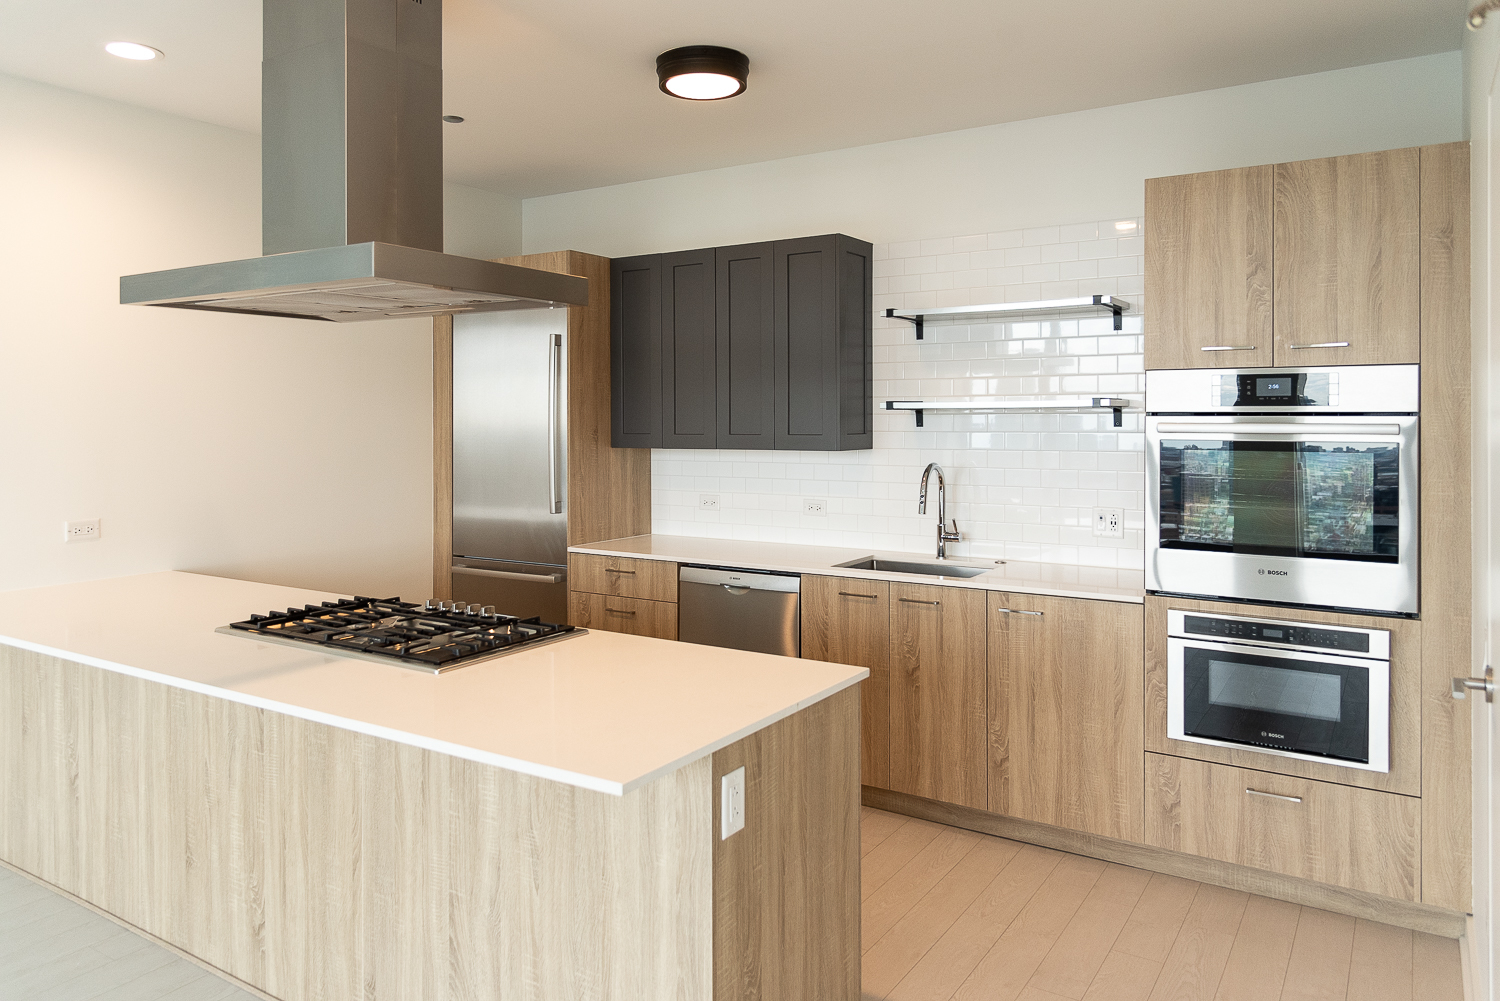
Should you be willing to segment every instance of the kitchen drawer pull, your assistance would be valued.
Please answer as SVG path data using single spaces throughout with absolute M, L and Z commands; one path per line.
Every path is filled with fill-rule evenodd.
M 936 606 L 940 605 L 940 601 L 934 600 L 924 600 L 904 598 L 899 598 L 899 602 L 929 605 Z
M 1233 351 L 1253 351 L 1257 347 L 1253 345 L 1247 346 L 1205 346 L 1200 348 L 1201 351 L 1208 352 Z
M 606 605 L 604 611 L 615 614 L 626 616 L 634 616 L 638 613 L 633 610 L 626 610 L 611 608 Z
M 842 596 L 869 599 L 874 599 L 878 597 L 876 594 L 868 594 L 840 591 L 837 595 Z
M 1325 342 L 1305 344 L 1287 344 L 1288 348 L 1294 350 L 1328 348 L 1341 348 L 1350 346 L 1350 342 L 1346 341 L 1335 341 L 1333 342 Z
M 1007 614 L 1016 614 L 1040 617 L 1044 616 L 1044 612 L 1006 608 L 1007 607 L 998 607 L 997 611 Z
M 1303 801 L 1302 797 L 1288 796 L 1266 792 L 1247 787 L 1245 791 L 1247 794 L 1284 801 L 1300 805 Z
M 613 568 L 605 568 L 605 572 L 622 575 L 635 575 L 638 573 L 633 570 L 621 570 Z

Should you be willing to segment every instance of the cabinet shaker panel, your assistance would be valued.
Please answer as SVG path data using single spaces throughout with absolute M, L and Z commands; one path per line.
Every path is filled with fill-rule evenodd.
M 661 255 L 661 282 L 662 446 L 672 448 L 713 448 L 717 446 L 715 314 L 715 252 L 711 249 Z
M 662 447 L 661 376 L 661 255 L 640 256 L 611 261 L 611 370 L 612 446 L 624 448 Z
M 716 249 L 718 448 L 775 449 L 775 387 L 776 383 L 775 310 L 772 243 L 762 243 Z

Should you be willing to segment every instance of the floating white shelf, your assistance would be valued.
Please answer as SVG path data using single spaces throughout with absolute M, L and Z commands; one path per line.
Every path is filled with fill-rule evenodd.
M 1131 307 L 1129 302 L 1114 296 L 1096 295 L 1074 298 L 899 311 L 893 308 L 886 308 L 885 317 L 907 320 L 915 325 L 916 339 L 923 339 L 924 321 L 928 318 L 943 318 L 1047 312 L 1065 312 L 1082 309 L 1106 311 L 1113 314 L 1114 330 L 1122 330 L 1122 314 Z
M 890 400 L 885 402 L 885 409 L 893 411 L 911 411 L 915 413 L 916 427 L 924 427 L 924 412 L 931 411 L 951 413 L 958 412 L 1011 412 L 1098 411 L 1113 411 L 1115 428 L 1122 426 L 1122 412 L 1132 404 L 1129 399 L 1106 397 L 1056 397 L 1042 400 L 991 399 L 909 401 L 905 400 Z

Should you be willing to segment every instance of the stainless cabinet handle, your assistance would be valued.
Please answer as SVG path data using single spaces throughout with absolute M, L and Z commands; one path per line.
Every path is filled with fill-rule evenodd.
M 1247 786 L 1246 791 L 1247 794 L 1284 801 L 1300 805 L 1303 801 L 1302 797 L 1287 796 L 1256 790 Z
M 561 335 L 553 334 L 550 339 L 549 352 L 550 375 L 548 391 L 547 416 L 549 479 L 549 511 L 553 514 L 562 513 L 562 507 L 558 482 L 559 466 L 559 430 L 558 411 L 561 394 Z
M 1287 344 L 1288 348 L 1294 350 L 1326 348 L 1336 348 L 1349 347 L 1351 342 L 1345 341 L 1337 341 L 1335 342 L 1325 342 L 1305 344 Z
M 611 568 L 605 568 L 605 572 L 622 575 L 636 575 L 637 572 L 632 570 L 622 570 Z
M 1465 699 L 1469 690 L 1484 692 L 1486 703 L 1493 703 L 1496 689 L 1493 667 L 1487 666 L 1483 678 L 1460 678 L 1456 677 L 1452 679 L 1452 696 L 1456 699 Z
M 1044 616 L 1044 612 L 1040 611 L 1035 611 L 1014 609 L 1003 607 L 998 607 L 997 611 L 1008 614 L 1016 614 L 1040 617 Z
M 872 599 L 877 598 L 877 595 L 871 594 L 866 594 L 840 591 L 837 595 L 857 598 Z
M 1257 346 L 1251 345 L 1249 346 L 1205 346 L 1200 348 L 1201 351 L 1208 352 L 1231 351 L 1253 351 Z
M 911 603 L 937 606 L 940 605 L 940 601 L 935 600 L 929 601 L 905 598 L 899 598 L 898 601 L 905 603 Z
M 633 610 L 624 610 L 612 608 L 606 606 L 604 610 L 609 613 L 626 616 L 634 616 L 638 613 Z
M 459 565 L 452 565 L 452 572 L 456 574 L 465 574 L 511 580 L 540 582 L 556 584 L 566 580 L 566 572 L 546 574 L 533 574 L 491 570 Z

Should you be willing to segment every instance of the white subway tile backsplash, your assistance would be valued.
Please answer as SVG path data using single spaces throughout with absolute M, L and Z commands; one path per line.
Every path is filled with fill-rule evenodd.
M 1143 423 L 1139 413 L 1125 413 L 1124 427 L 1114 430 L 1110 414 L 1076 413 L 927 414 L 925 428 L 915 428 L 913 415 L 879 409 L 888 398 L 1113 394 L 1141 399 L 1144 391 L 1140 306 L 1143 272 L 1139 218 L 1135 231 L 1119 232 L 1111 220 L 875 245 L 874 338 L 875 449 L 850 453 L 657 450 L 652 455 L 654 531 L 664 534 L 830 545 L 927 553 L 932 549 L 934 513 L 916 515 L 917 482 L 926 462 L 937 461 L 946 468 L 950 517 L 957 518 L 964 540 L 949 549 L 958 555 L 1141 569 L 1145 487 Z M 1122 332 L 1115 332 L 1111 317 L 1026 316 L 1011 321 L 931 321 L 922 342 L 914 341 L 911 323 L 883 317 L 885 308 L 910 309 L 1094 295 L 1120 294 L 1132 301 Z M 1125 515 L 1125 539 L 1103 539 L 1092 536 L 1092 508 L 1120 507 Z M 826 516 L 803 515 L 803 497 L 827 498 Z M 719 511 L 699 510 L 700 493 L 719 494 Z

